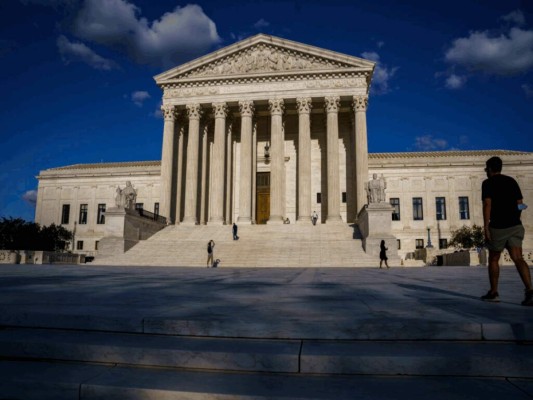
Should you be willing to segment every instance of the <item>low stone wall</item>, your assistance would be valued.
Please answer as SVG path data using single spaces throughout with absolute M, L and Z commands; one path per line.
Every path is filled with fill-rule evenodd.
M 61 253 L 44 251 L 22 250 L 0 250 L 0 264 L 79 264 L 85 262 L 85 255 L 81 254 L 67 253 Z
M 443 266 L 480 266 L 487 265 L 487 252 L 484 248 L 479 252 L 474 250 L 472 251 L 460 251 L 452 253 L 442 254 L 441 257 L 443 257 Z

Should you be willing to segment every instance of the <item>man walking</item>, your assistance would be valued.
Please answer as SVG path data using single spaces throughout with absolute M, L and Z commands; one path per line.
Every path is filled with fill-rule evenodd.
M 502 160 L 498 157 L 493 157 L 486 161 L 485 171 L 488 178 L 482 184 L 483 215 L 486 244 L 489 251 L 489 263 L 488 268 L 490 285 L 490 289 L 487 294 L 481 297 L 482 300 L 495 302 L 499 301 L 498 287 L 499 273 L 499 261 L 502 251 L 506 248 L 517 269 L 525 288 L 525 299 L 521 304 L 525 306 L 533 306 L 533 292 L 530 271 L 528 266 L 522 255 L 522 242 L 525 234 L 525 230 L 520 220 L 521 212 L 527 207 L 523 202 L 523 197 L 518 183 L 511 177 L 501 174 L 502 166 Z
M 234 222 L 232 227 L 233 239 L 233 240 L 237 240 L 239 239 L 238 234 L 238 227 L 236 223 Z

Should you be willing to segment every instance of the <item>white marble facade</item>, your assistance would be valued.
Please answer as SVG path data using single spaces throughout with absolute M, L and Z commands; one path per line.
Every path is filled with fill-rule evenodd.
M 264 223 L 282 223 L 286 219 L 308 224 L 313 210 L 320 211 L 324 223 L 352 222 L 364 203 L 364 182 L 367 172 L 366 110 L 370 83 L 374 67 L 373 62 L 266 35 L 257 35 L 156 76 L 155 80 L 163 91 L 164 130 L 161 169 L 161 214 L 176 224 L 226 224 L 236 221 L 242 224 Z M 256 181 L 258 173 L 268 174 L 268 193 L 258 196 Z M 265 146 L 269 146 L 269 158 L 264 156 Z
M 292 222 L 310 224 L 312 211 L 317 211 L 321 223 L 353 223 L 367 201 L 364 185 L 375 172 L 387 180 L 386 200 L 400 199 L 400 220 L 392 221 L 392 232 L 400 241 L 400 255 L 412 252 L 421 239 L 426 246 L 428 226 L 434 246 L 439 246 L 439 239 L 449 239 L 451 231 L 463 225 L 482 224 L 480 190 L 485 160 L 496 153 L 504 159 L 504 172 L 517 177 L 524 193 L 526 203 L 532 204 L 533 154 L 517 152 L 461 152 L 368 154 L 366 116 L 369 88 L 374 67 L 373 62 L 265 35 L 257 35 L 156 76 L 155 80 L 163 92 L 163 126 L 162 161 L 149 162 L 78 165 L 47 170 L 40 173 L 36 219 L 40 224 L 61 223 L 63 205 L 70 207 L 70 217 L 66 227 L 77 230 L 75 241 L 83 241 L 83 253 L 93 253 L 104 231 L 102 224 L 97 224 L 98 204 L 113 206 L 116 187 L 130 181 L 138 192 L 137 201 L 146 210 L 166 216 L 171 224 L 226 224 L 281 223 L 287 218 Z M 436 220 L 436 197 L 445 197 L 446 219 Z M 423 219 L 413 220 L 413 198 L 422 198 Z M 458 197 L 468 197 L 468 219 L 459 210 Z M 533 227 L 531 213 L 525 212 L 523 218 L 529 233 Z M 87 204 L 87 223 L 80 224 L 80 208 Z

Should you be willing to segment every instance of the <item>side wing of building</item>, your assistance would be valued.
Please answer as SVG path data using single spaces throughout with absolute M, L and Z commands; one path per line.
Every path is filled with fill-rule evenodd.
M 96 253 L 99 240 L 105 235 L 105 209 L 115 206 L 115 199 L 117 186 L 123 188 L 129 180 L 137 191 L 137 202 L 136 206 L 153 213 L 158 214 L 160 190 L 160 161 L 87 164 L 80 164 L 50 169 L 41 171 L 38 176 L 38 196 L 36 208 L 35 221 L 42 225 L 58 224 L 74 232 L 73 250 L 92 255 Z
M 445 248 L 450 241 L 453 231 L 463 226 L 483 225 L 481 185 L 486 176 L 484 169 L 486 160 L 493 156 L 500 156 L 504 163 L 502 173 L 514 177 L 520 185 L 526 204 L 533 205 L 533 153 L 498 150 L 494 151 L 459 151 L 396 153 L 377 153 L 369 154 L 369 175 L 376 173 L 385 177 L 387 183 L 386 198 L 396 209 L 392 219 L 393 234 L 399 240 L 399 254 L 404 257 L 407 253 L 428 245 L 428 233 L 434 247 Z M 524 249 L 533 249 L 533 212 L 526 210 L 522 215 L 522 222 L 527 230 Z

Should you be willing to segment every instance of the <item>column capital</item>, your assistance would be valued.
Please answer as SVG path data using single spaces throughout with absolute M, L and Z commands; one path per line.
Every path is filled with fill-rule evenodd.
M 252 100 L 247 100 L 243 101 L 239 101 L 239 109 L 242 117 L 243 116 L 252 117 L 254 113 L 255 109 L 254 104 Z
M 354 96 L 352 105 L 354 109 L 354 111 L 366 111 L 368 106 L 368 96 L 366 95 L 360 95 L 358 96 Z
M 301 97 L 296 99 L 299 114 L 309 114 L 312 108 L 312 99 L 309 97 Z
M 214 114 L 215 118 L 226 118 L 228 114 L 228 108 L 227 103 L 223 102 L 214 102 L 216 103 L 212 103 L 213 109 Z
M 338 96 L 326 96 L 325 99 L 325 108 L 328 114 L 329 113 L 336 113 L 339 111 L 340 105 L 340 97 Z
M 188 104 L 186 105 L 187 115 L 189 119 L 190 120 L 194 119 L 199 120 L 202 115 L 202 110 L 200 104 L 196 103 L 191 103 L 193 104 Z
M 272 116 L 273 115 L 282 115 L 284 111 L 285 108 L 283 99 L 270 99 L 269 102 L 269 110 Z
M 164 120 L 175 121 L 176 121 L 178 114 L 175 106 L 171 105 L 162 105 L 161 108 L 164 118 Z

